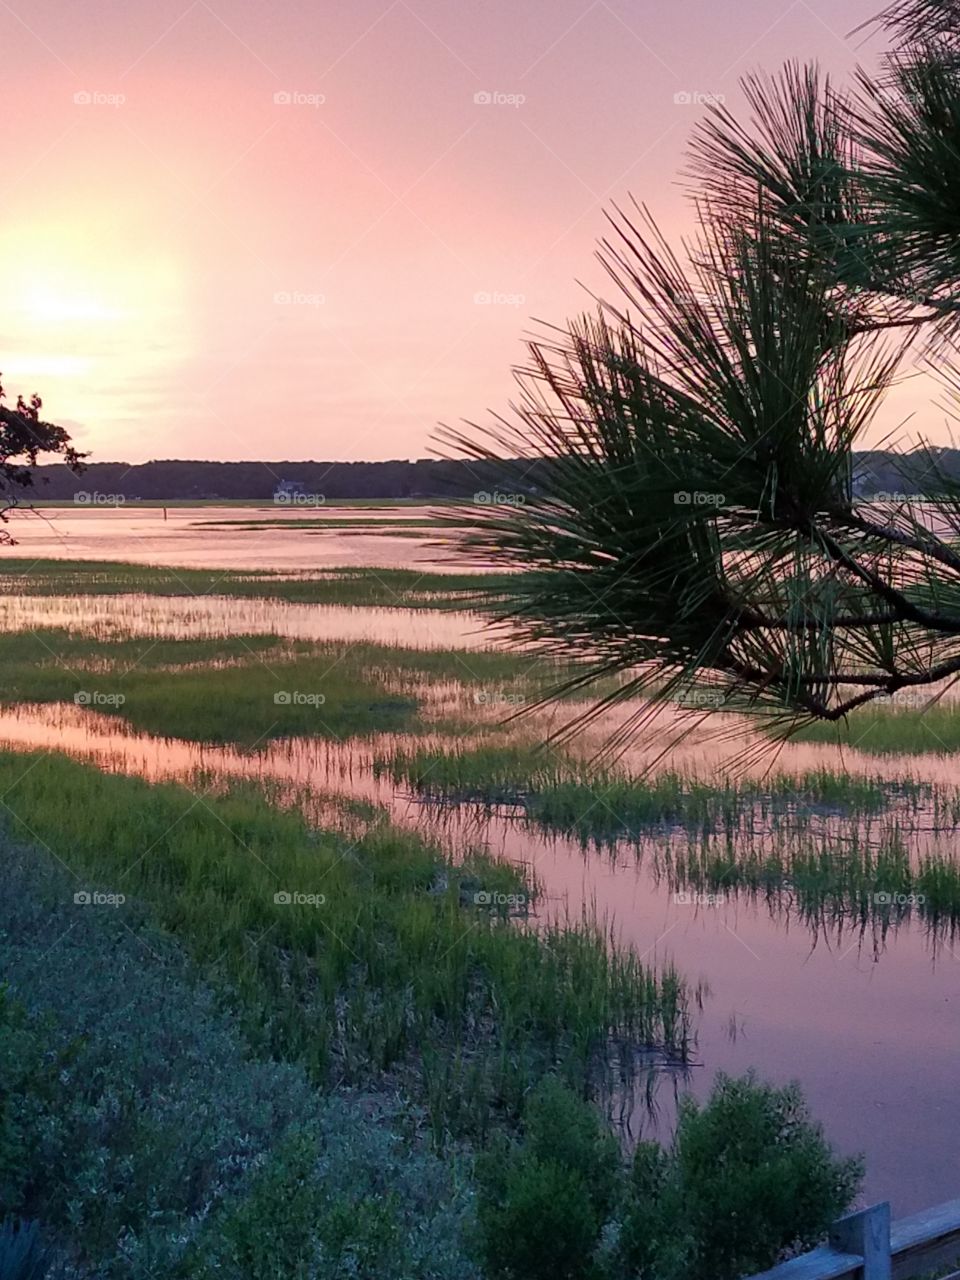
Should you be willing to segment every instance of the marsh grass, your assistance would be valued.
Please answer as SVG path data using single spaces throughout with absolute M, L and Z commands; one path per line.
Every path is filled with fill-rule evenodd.
M 379 675 L 356 660 L 341 661 L 342 650 L 285 644 L 273 636 L 235 637 L 222 641 L 158 641 L 128 640 L 109 643 L 56 631 L 0 635 L 0 659 L 6 674 L 2 702 L 74 702 L 120 718 L 135 729 L 161 737 L 251 747 L 280 737 L 317 736 L 340 740 L 385 731 L 401 731 L 416 723 L 417 698 L 390 692 Z
M 800 775 L 776 775 L 756 781 L 710 783 L 673 771 L 638 779 L 612 770 L 599 770 L 571 758 L 525 744 L 486 745 L 475 747 L 398 748 L 374 759 L 374 773 L 408 785 L 427 799 L 456 803 L 515 806 L 543 826 L 603 842 L 617 839 L 659 824 L 734 829 L 771 814 L 835 811 L 853 814 L 878 812 L 904 793 L 913 800 L 928 789 L 912 784 L 895 785 L 819 769 Z
M 248 1035 L 262 1051 L 304 1061 L 318 1078 L 359 1082 L 389 1070 L 432 1099 L 438 1134 L 454 1123 L 482 1132 L 495 1115 L 514 1111 L 531 1081 L 548 1068 L 558 1069 L 580 1088 L 600 1082 L 612 1051 L 661 1050 L 684 1060 L 691 1035 L 685 987 L 671 968 L 656 974 L 628 948 L 615 947 L 600 926 L 586 919 L 534 929 L 520 927 L 504 912 L 477 905 L 477 883 L 494 892 L 529 893 L 515 868 L 477 856 L 457 867 L 415 835 L 379 825 L 353 840 L 310 827 L 298 811 L 277 809 L 253 786 L 215 795 L 103 773 L 57 755 L 0 752 L 0 782 L 6 821 L 18 838 L 41 841 L 74 873 L 78 891 L 92 887 L 139 898 L 237 1002 Z M 457 1074 L 465 1091 L 453 1099 L 430 1085 L 437 1075 Z M 298 893 L 324 899 L 316 904 L 295 899 Z
M 482 596 L 497 593 L 504 575 L 421 572 L 414 569 L 332 568 L 308 577 L 267 570 L 247 571 L 163 567 L 106 561 L 35 560 L 28 557 L 4 557 L 0 562 L 0 594 L 34 595 L 123 594 L 145 593 L 172 596 L 221 596 L 274 599 L 294 603 L 415 608 L 460 609 L 470 607 Z
M 55 628 L 0 633 L 0 662 L 5 674 L 0 700 L 6 705 L 76 701 L 119 718 L 140 731 L 167 738 L 250 747 L 279 738 L 320 736 L 341 741 L 383 732 L 420 732 L 428 727 L 418 712 L 431 686 L 446 682 L 459 705 L 455 717 L 431 721 L 430 727 L 450 734 L 476 731 L 488 718 L 488 703 L 509 697 L 523 702 L 559 678 L 553 665 L 530 666 L 506 652 L 393 648 L 371 643 L 289 640 L 273 635 L 236 635 L 220 638 L 175 640 L 142 638 L 106 639 Z M 85 703 L 85 693 L 109 696 Z
M 829 923 L 854 927 L 879 926 L 882 933 L 917 915 L 935 934 L 953 936 L 960 922 L 960 864 L 953 854 L 940 851 L 911 853 L 906 834 L 896 822 L 872 837 L 854 827 L 837 836 L 823 838 L 793 833 L 772 847 L 762 842 L 695 841 L 654 850 L 654 875 L 665 880 L 670 891 L 732 895 L 766 902 L 775 913 L 796 916 L 814 928 Z
M 796 735 L 796 741 L 833 743 L 876 754 L 950 754 L 960 749 L 960 707 L 948 702 L 939 702 L 928 708 L 871 706 L 854 712 L 841 723 L 817 722 L 803 728 Z

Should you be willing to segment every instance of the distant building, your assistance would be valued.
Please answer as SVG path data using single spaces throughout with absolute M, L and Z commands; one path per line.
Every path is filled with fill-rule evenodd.
M 295 495 L 305 492 L 301 481 L 281 479 L 276 486 L 273 497 L 275 501 L 281 501 L 288 500 Z

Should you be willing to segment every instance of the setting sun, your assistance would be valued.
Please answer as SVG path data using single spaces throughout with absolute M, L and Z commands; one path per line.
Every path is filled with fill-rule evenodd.
M 0 236 L 0 268 L 7 287 L 7 310 L 15 335 L 5 348 L 2 370 L 9 382 L 24 392 L 40 391 L 49 409 L 70 405 L 70 417 L 85 423 L 97 423 L 106 434 L 123 426 L 142 405 L 141 391 L 163 374 L 174 381 L 179 365 L 192 346 L 184 268 L 170 255 L 151 253 L 128 256 L 91 237 L 80 237 L 68 225 L 34 223 L 27 229 L 8 227 Z

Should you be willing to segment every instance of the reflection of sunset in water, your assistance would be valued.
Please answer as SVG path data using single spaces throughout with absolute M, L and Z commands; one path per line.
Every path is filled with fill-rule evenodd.
M 705 986 L 703 1010 L 693 1018 L 697 1041 L 687 1085 L 703 1095 L 716 1069 L 740 1073 L 752 1065 L 773 1079 L 800 1078 L 813 1109 L 840 1150 L 868 1152 L 866 1197 L 892 1195 L 896 1213 L 933 1203 L 959 1171 L 949 1114 L 960 1013 L 960 966 L 949 934 L 934 942 L 922 921 L 908 917 L 886 933 L 827 917 L 817 929 L 796 916 L 787 897 L 767 900 L 733 893 L 674 895 L 660 868 L 663 852 L 675 841 L 684 847 L 690 837 L 681 830 L 655 830 L 634 846 L 622 845 L 616 856 L 543 831 L 510 811 L 486 812 L 474 806 L 430 806 L 371 771 L 373 758 L 411 740 L 409 734 L 342 743 L 321 739 L 273 741 L 254 752 L 152 737 L 129 730 L 121 718 L 64 704 L 25 707 L 0 713 L 0 742 L 7 746 L 64 750 L 103 769 L 140 775 L 153 781 L 184 780 L 198 796 L 233 779 L 260 779 L 291 802 L 304 803 L 314 817 L 349 830 L 354 819 L 338 810 L 337 800 L 363 800 L 383 806 L 395 823 L 416 828 L 456 852 L 480 846 L 524 865 L 544 890 L 537 916 L 595 911 L 651 962 L 673 960 L 692 986 Z M 632 1118 L 634 1133 L 670 1125 L 674 1084 L 684 1084 L 665 1073 L 655 1085 L 659 1122 L 640 1107 Z M 904 831 L 917 828 L 916 848 L 952 853 L 952 831 L 936 834 L 923 810 L 902 815 Z M 815 829 L 825 843 L 849 840 L 852 826 L 826 816 Z M 769 820 L 759 828 L 751 847 L 774 847 L 790 833 Z M 871 818 L 861 826 L 866 841 L 879 840 L 883 819 Z M 869 772 L 903 776 L 901 768 L 879 758 Z M 782 767 L 805 768 L 815 762 L 806 749 Z M 450 710 L 454 686 L 442 688 L 437 701 Z M 423 743 L 450 747 L 450 737 L 427 734 Z M 930 758 L 912 758 L 916 777 L 931 767 Z
M 153 507 L 130 502 L 108 508 L 93 501 L 13 512 L 9 528 L 18 542 L 19 554 L 41 558 L 121 561 L 130 563 L 179 567 L 295 570 L 308 571 L 326 568 L 400 568 L 436 572 L 469 572 L 454 552 L 452 536 L 437 528 L 404 530 L 402 537 L 386 526 L 362 529 L 364 514 L 348 508 L 326 507 L 307 511 L 310 520 L 348 520 L 359 528 L 296 528 L 306 513 L 301 509 L 274 505 L 256 506 Z M 430 507 L 376 508 L 375 518 L 430 519 Z M 272 522 L 267 527 L 243 528 L 244 520 Z M 43 497 L 42 488 L 27 496 Z

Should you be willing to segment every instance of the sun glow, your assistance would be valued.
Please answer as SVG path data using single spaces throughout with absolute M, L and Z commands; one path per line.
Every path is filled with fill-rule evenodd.
M 186 275 L 176 255 L 159 251 L 144 253 L 131 243 L 113 244 L 103 235 L 80 235 L 74 227 L 35 224 L 28 228 L 14 227 L 0 233 L 0 268 L 5 284 L 2 370 L 8 393 L 39 391 L 52 418 L 66 418 L 91 430 L 101 445 L 112 424 L 133 425 L 144 411 L 145 397 L 166 372 L 174 381 L 177 365 L 189 352 Z
M 22 302 L 23 310 L 40 324 L 72 320 L 99 321 L 123 320 L 124 312 L 95 297 L 87 295 L 68 295 L 47 289 L 34 289 Z

